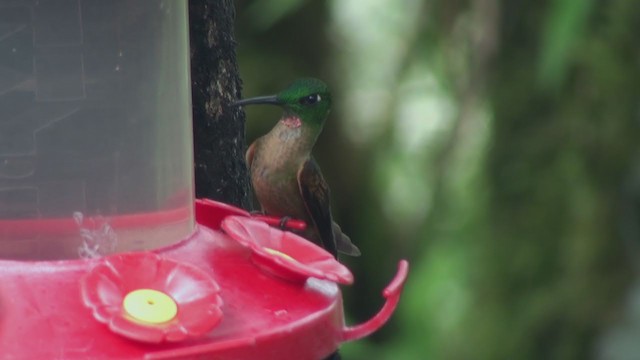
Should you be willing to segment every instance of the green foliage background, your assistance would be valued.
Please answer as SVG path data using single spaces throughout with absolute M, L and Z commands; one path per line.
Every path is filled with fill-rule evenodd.
M 382 305 L 381 291 L 391 277 L 400 258 L 410 259 L 411 271 L 399 309 L 390 324 L 371 338 L 342 347 L 346 359 L 640 359 L 640 289 L 636 265 L 640 247 L 640 62 L 640 3 L 634 0 L 565 0 L 541 1 L 482 0 L 246 0 L 237 2 L 236 36 L 245 97 L 274 93 L 299 76 L 315 76 L 326 80 L 333 89 L 336 106 L 314 152 L 333 191 L 334 215 L 362 250 L 363 257 L 345 260 L 355 273 L 356 285 L 344 291 L 349 323 L 358 323 L 370 317 Z M 249 141 L 270 129 L 279 115 L 277 109 L 248 108 Z

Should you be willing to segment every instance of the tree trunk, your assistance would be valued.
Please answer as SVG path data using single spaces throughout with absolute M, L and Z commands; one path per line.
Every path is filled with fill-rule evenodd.
M 244 159 L 245 144 L 244 113 L 238 109 L 230 106 L 231 102 L 239 97 L 241 88 L 237 62 L 235 56 L 235 43 L 233 33 L 234 8 L 232 0 L 189 0 L 192 87 L 195 175 L 196 197 L 213 199 L 245 208 L 249 208 L 249 178 Z

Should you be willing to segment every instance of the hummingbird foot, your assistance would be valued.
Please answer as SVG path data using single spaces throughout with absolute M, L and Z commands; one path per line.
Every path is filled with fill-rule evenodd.
M 263 221 L 272 226 L 277 227 L 281 230 L 296 231 L 304 231 L 308 225 L 304 221 L 298 220 L 287 216 L 280 218 L 268 214 L 264 212 L 256 211 L 251 211 L 250 214 L 252 218 Z
M 285 216 L 280 219 L 279 226 L 281 230 L 285 230 L 288 229 L 287 223 L 292 219 L 290 216 Z
M 266 214 L 263 211 L 259 210 L 252 210 L 251 212 L 250 210 L 250 215 L 253 216 L 262 216 Z

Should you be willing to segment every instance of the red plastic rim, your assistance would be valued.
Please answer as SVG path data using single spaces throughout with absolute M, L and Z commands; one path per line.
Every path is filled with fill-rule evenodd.
M 249 217 L 263 221 L 273 226 L 279 226 L 282 219 L 260 214 L 253 214 L 234 206 L 208 199 L 196 199 L 196 218 L 199 223 L 207 226 L 213 229 L 219 229 L 223 219 L 229 216 L 240 216 Z M 292 230 L 296 230 L 301 231 L 306 229 L 306 224 L 304 221 L 293 219 L 289 219 L 284 224 L 285 228 Z
M 390 318 L 398 305 L 402 291 L 408 275 L 409 263 L 405 260 L 401 260 L 398 265 L 397 273 L 393 279 L 383 291 L 383 296 L 386 300 L 385 304 L 379 312 L 372 318 L 364 323 L 355 326 L 347 327 L 343 329 L 342 337 L 343 341 L 354 341 L 365 337 L 380 329 Z

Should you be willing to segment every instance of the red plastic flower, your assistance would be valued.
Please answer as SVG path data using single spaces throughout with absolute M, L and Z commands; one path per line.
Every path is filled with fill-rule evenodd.
M 228 216 L 221 222 L 222 229 L 232 238 L 251 250 L 254 263 L 266 271 L 286 279 L 297 282 L 303 282 L 310 277 L 330 280 L 342 284 L 352 284 L 353 276 L 347 268 L 341 264 L 328 252 L 311 242 L 297 235 L 274 228 L 261 221 L 239 216 Z
M 183 340 L 188 337 L 198 337 L 208 332 L 218 324 L 222 315 L 220 308 L 222 301 L 218 294 L 220 289 L 217 284 L 208 274 L 193 266 L 164 258 L 152 253 L 142 252 L 121 254 L 103 258 L 81 281 L 81 290 L 84 303 L 91 308 L 95 319 L 108 325 L 112 331 L 128 338 L 144 342 L 157 343 L 164 341 L 174 342 Z

